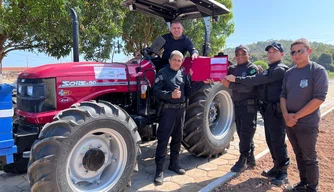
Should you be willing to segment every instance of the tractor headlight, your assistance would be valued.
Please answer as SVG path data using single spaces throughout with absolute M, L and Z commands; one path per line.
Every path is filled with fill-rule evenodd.
M 22 92 L 22 85 L 18 85 L 17 88 L 18 95 L 19 94 L 23 93 Z
M 32 96 L 33 94 L 33 86 L 27 86 L 27 94 L 28 96 Z

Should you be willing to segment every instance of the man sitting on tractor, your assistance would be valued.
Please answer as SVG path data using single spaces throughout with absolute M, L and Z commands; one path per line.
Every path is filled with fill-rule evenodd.
M 164 50 L 160 64 L 156 66 L 156 70 L 158 71 L 162 68 L 166 66 L 169 66 L 168 62 L 170 55 L 172 51 L 176 50 L 180 51 L 183 55 L 186 55 L 187 51 L 190 53 L 192 59 L 197 58 L 199 54 L 195 47 L 190 38 L 189 38 L 183 34 L 184 29 L 180 21 L 179 20 L 175 20 L 171 22 L 170 33 L 166 34 L 162 36 L 166 41 L 163 47 Z

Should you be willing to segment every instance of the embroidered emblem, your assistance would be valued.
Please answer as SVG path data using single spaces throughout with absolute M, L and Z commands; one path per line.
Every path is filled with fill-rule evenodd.
M 308 85 L 308 79 L 302 79 L 300 82 L 300 87 L 303 88 L 307 87 Z
M 161 80 L 163 80 L 163 76 L 161 75 L 160 75 L 155 79 L 155 83 L 157 83 Z
M 268 70 L 265 70 L 263 73 L 264 76 L 268 74 Z
M 257 73 L 257 71 L 258 70 L 254 69 L 250 71 L 250 75 L 253 75 Z

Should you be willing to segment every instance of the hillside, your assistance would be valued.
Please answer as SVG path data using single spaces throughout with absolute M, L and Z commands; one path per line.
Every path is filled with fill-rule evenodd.
M 267 41 L 263 41 L 247 45 L 249 48 L 251 53 L 251 57 L 250 60 L 254 62 L 260 60 L 267 62 L 265 47 L 275 41 L 276 42 L 280 42 L 284 47 L 285 52 L 285 56 L 283 58 L 283 62 L 287 64 L 287 65 L 291 65 L 293 62 L 290 53 L 290 46 L 293 41 L 291 40 L 269 40 Z M 334 45 L 332 45 L 321 43 L 315 42 L 311 42 L 311 48 L 313 49 L 313 53 L 311 55 L 311 60 L 317 62 L 322 65 L 327 69 L 334 72 L 334 62 L 333 64 L 334 56 Z M 224 53 L 228 55 L 232 62 L 235 63 L 234 52 L 235 48 L 226 48 L 228 49 L 224 49 Z

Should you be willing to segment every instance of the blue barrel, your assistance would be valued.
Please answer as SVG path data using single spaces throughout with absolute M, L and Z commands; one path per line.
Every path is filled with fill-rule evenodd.
M 13 114 L 12 99 L 12 91 L 13 87 L 11 85 L 5 84 L 0 84 L 0 137 L 0 155 L 1 157 L 5 157 L 5 163 L 9 164 L 13 162 L 13 153 L 17 153 L 17 149 L 14 143 L 12 129 L 12 118 Z

